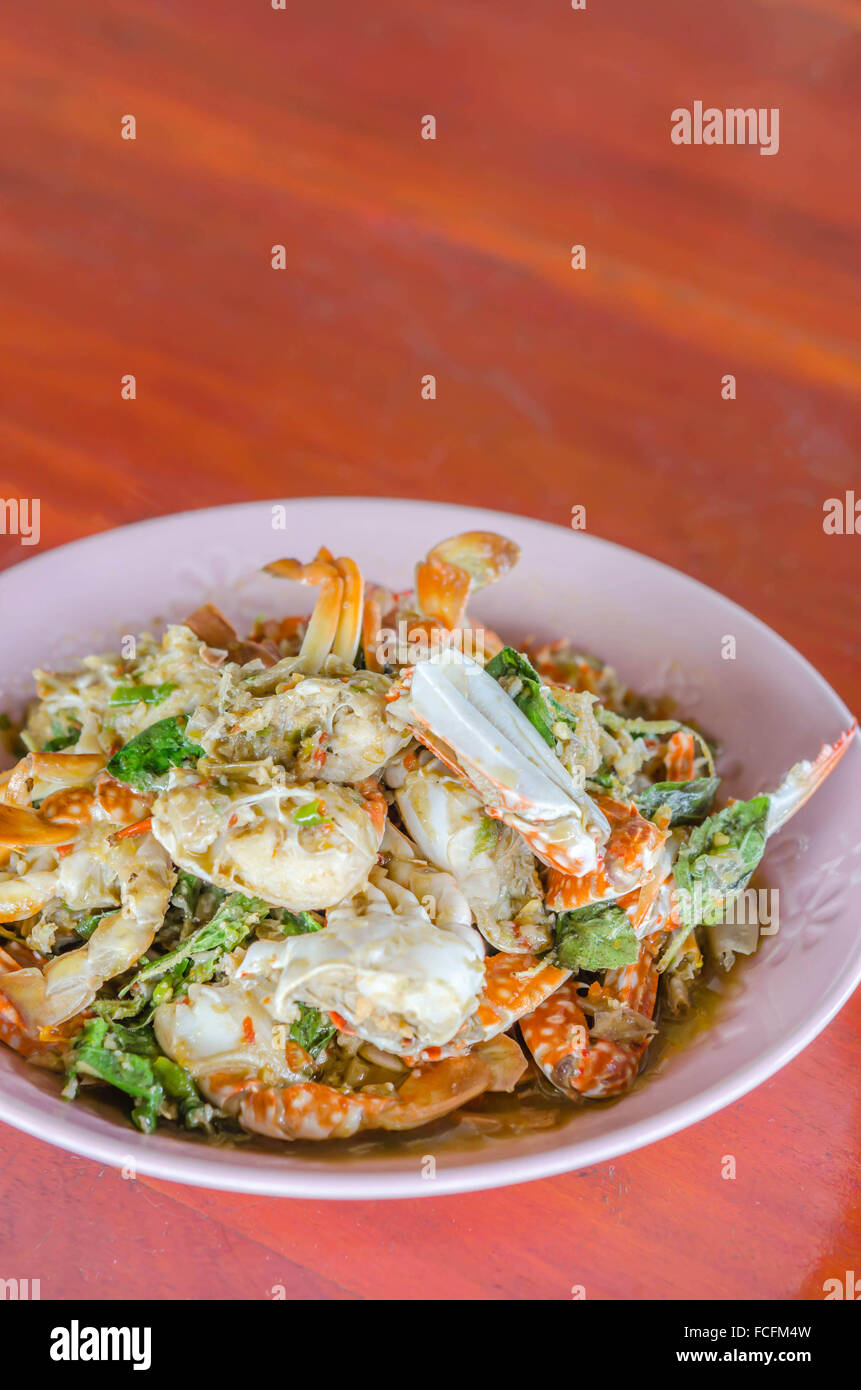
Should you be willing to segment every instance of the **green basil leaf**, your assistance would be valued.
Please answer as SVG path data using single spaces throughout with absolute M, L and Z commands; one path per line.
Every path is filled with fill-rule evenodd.
M 576 717 L 553 696 L 525 655 L 510 647 L 505 647 L 491 658 L 484 668 L 486 672 L 503 685 L 507 678 L 516 677 L 520 683 L 517 692 L 510 697 L 551 748 L 555 748 L 556 738 L 553 732 L 553 726 L 561 721 L 575 729 L 577 722 Z
M 213 1113 L 212 1107 L 206 1105 L 189 1073 L 177 1063 L 162 1054 L 151 1027 L 128 1028 L 102 1016 L 88 1020 L 66 1057 L 67 1082 L 63 1095 L 72 1100 L 77 1093 L 80 1076 L 93 1077 L 134 1098 L 131 1116 L 136 1127 L 149 1134 L 155 1129 L 166 1095 L 177 1102 L 180 1118 L 189 1128 L 208 1123 Z
M 693 823 L 703 819 L 709 812 L 720 781 L 719 777 L 706 777 L 683 782 L 662 782 L 654 784 L 634 799 L 641 814 L 652 819 L 662 807 L 667 806 L 671 813 L 670 826 Z
M 147 1057 L 135 1052 L 128 1052 L 107 1044 L 113 1033 L 105 1019 L 94 1019 L 87 1023 L 75 1043 L 68 1066 L 75 1074 L 95 1077 L 136 1098 L 150 1098 L 156 1085 L 151 1063 Z
M 177 979 L 181 979 L 185 972 L 177 969 L 189 961 L 204 968 L 195 971 L 195 981 L 205 981 L 213 975 L 221 957 L 235 949 L 270 911 L 269 903 L 236 892 L 226 899 L 209 922 L 197 928 L 177 947 L 143 966 L 119 994 L 121 998 L 132 992 L 139 994 L 141 989 L 171 972 L 177 971 Z
M 186 739 L 183 730 L 187 718 L 182 715 L 161 720 L 147 727 L 134 737 L 108 761 L 107 772 L 116 779 L 140 790 L 153 790 L 156 779 L 166 773 L 173 767 L 195 761 L 204 755 L 204 749 Z
M 336 1034 L 337 1029 L 328 1016 L 313 1007 L 299 1003 L 300 1018 L 292 1023 L 289 1032 L 290 1037 L 299 1043 L 312 1057 L 316 1057 Z
M 681 847 L 674 869 L 680 919 L 684 926 L 713 925 L 722 920 L 727 898 L 743 889 L 761 860 L 767 841 L 766 829 L 770 798 L 765 794 L 746 801 L 735 802 L 717 812 L 693 830 L 688 841 Z
M 625 912 L 614 902 L 594 904 L 562 914 L 557 918 L 556 933 L 556 958 L 562 967 L 574 970 L 582 969 L 597 971 L 635 963 L 639 954 L 639 944 L 633 928 Z

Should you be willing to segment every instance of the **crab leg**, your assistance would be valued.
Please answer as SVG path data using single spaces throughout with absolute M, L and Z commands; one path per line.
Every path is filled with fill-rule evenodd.
M 600 1038 L 592 1040 L 575 981 L 569 980 L 519 1023 L 523 1038 L 538 1065 L 553 1084 L 563 1091 L 591 1098 L 605 1098 L 627 1088 L 636 1075 L 649 1041 L 649 1037 L 638 1043 L 622 1043 Z M 659 979 L 654 963 L 654 953 L 665 932 L 661 929 L 642 942 L 636 963 L 607 973 L 601 990 L 644 1017 L 651 1018 L 654 1010 Z
M 26 1058 L 45 1058 L 58 1055 L 67 1045 L 69 1037 L 77 1025 L 76 1021 L 59 1029 L 41 1029 L 34 1032 L 28 1029 L 24 1020 L 13 1003 L 0 992 L 0 1039 Z M 7 952 L 0 947 L 0 974 L 9 975 L 24 968 Z
M 57 870 L 32 870 L 26 874 L 0 882 L 0 923 L 24 921 L 45 907 L 56 894 L 58 882 Z M 66 826 L 63 830 L 63 838 L 68 839 L 70 830 Z
M 26 808 L 0 805 L 0 848 L 31 848 L 39 846 L 50 846 L 60 844 L 69 839 L 68 827 L 47 822 L 34 812 Z
M 361 571 L 352 559 L 342 557 L 334 560 L 334 565 L 343 582 L 343 591 L 340 614 L 332 646 L 332 655 L 349 665 L 354 665 L 362 628 L 364 583 Z
M 303 1081 L 285 1086 L 273 1086 L 260 1079 L 229 1071 L 201 1075 L 199 1085 L 211 1101 L 236 1117 L 243 1128 L 275 1138 L 314 1140 L 348 1137 L 367 1129 L 404 1130 L 422 1126 L 456 1109 L 488 1090 L 513 1090 L 525 1067 L 525 1060 L 513 1039 L 504 1039 L 466 1055 L 418 1064 L 394 1094 L 381 1096 L 358 1090 L 346 1091 L 312 1081 Z
M 833 745 L 824 744 L 814 761 L 803 760 L 793 765 L 776 790 L 770 794 L 770 803 L 765 833 L 770 837 L 782 828 L 786 823 L 806 802 L 837 765 L 847 751 L 857 733 L 857 719 L 847 728 Z
M 26 755 L 6 774 L 0 795 L 0 802 L 13 807 L 27 807 L 34 801 L 38 801 L 59 790 L 76 788 L 85 785 L 105 764 L 105 757 L 99 754 L 49 753 L 37 752 Z
M 594 801 L 607 816 L 612 828 L 597 869 L 588 874 L 573 876 L 551 868 L 548 879 L 546 899 L 548 907 L 555 911 L 568 911 L 595 903 L 613 900 L 649 882 L 654 878 L 668 835 L 667 830 L 640 815 L 633 803 L 620 802 L 598 795 Z
M 263 569 L 274 576 L 318 587 L 321 591 L 308 624 L 295 666 L 310 674 L 317 673 L 332 649 L 342 616 L 342 605 L 344 593 L 344 580 L 333 562 L 318 559 L 306 564 L 292 558 L 285 558 L 268 563 Z
M 426 1049 L 416 1057 L 405 1057 L 409 1064 L 419 1061 L 434 1061 L 444 1057 L 461 1054 L 467 1049 L 497 1038 L 556 991 L 570 976 L 571 971 L 530 955 L 500 952 L 485 959 L 485 981 L 475 1013 L 469 1017 L 447 1045 Z
M 52 958 L 43 968 L 29 967 L 7 974 L 0 973 L 0 991 L 9 999 L 30 1030 L 56 1026 L 90 1005 L 104 983 L 133 965 L 149 947 L 162 924 L 176 876 L 168 855 L 149 833 L 134 841 L 124 840 L 116 845 L 112 865 L 119 885 L 122 908 L 105 914 L 85 945 Z M 52 881 L 41 886 L 51 898 L 56 890 L 58 875 L 33 872 L 19 880 L 23 890 L 35 879 Z M 87 849 L 80 851 L 84 871 Z M 12 885 L 7 883 L 0 886 L 8 890 Z

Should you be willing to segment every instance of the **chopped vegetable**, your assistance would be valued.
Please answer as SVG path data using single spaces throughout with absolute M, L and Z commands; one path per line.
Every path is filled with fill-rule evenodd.
M 155 1127 L 162 1098 L 162 1088 L 155 1079 L 150 1059 L 139 1051 L 123 1050 L 120 1044 L 126 1031 L 102 1018 L 94 1018 L 86 1023 L 66 1058 L 67 1081 L 63 1093 L 65 1099 L 72 1099 L 77 1094 L 80 1075 L 94 1077 L 124 1092 L 135 1100 L 132 1112 L 133 1123 L 144 1132 L 150 1133 Z
M 610 791 L 614 790 L 619 784 L 620 780 L 617 775 L 607 769 L 605 762 L 601 767 L 587 778 L 587 782 L 598 786 L 605 790 Z
M 599 722 L 611 733 L 627 732 L 633 738 L 660 738 L 681 731 L 689 733 L 698 745 L 710 776 L 714 776 L 715 770 L 713 749 L 701 733 L 676 720 L 652 720 L 641 718 L 626 718 L 604 706 L 599 705 L 594 709 Z
M 111 909 L 106 912 L 100 912 L 87 915 L 78 921 L 75 925 L 75 932 L 81 939 L 85 941 L 89 940 L 103 918 L 111 914 L 114 909 Z
M 59 752 L 77 743 L 80 736 L 80 725 L 72 720 L 68 726 L 53 717 L 51 723 L 52 738 L 45 743 L 43 752 Z
M 302 804 L 293 811 L 293 818 L 296 823 L 305 826 L 311 826 L 325 823 L 328 819 L 325 814 L 325 807 L 323 801 L 315 800 Z
M 171 897 L 171 905 L 178 909 L 186 923 L 191 922 L 194 918 L 204 884 L 201 879 L 185 870 L 179 870 Z
M 215 1114 L 214 1108 L 204 1102 L 189 1072 L 170 1058 L 160 1055 L 153 1060 L 153 1070 L 155 1078 L 161 1085 L 167 1096 L 178 1103 L 180 1117 L 186 1128 L 197 1128 L 208 1125 Z
M 60 735 L 49 740 L 44 746 L 44 752 L 58 752 L 72 746 L 78 742 L 79 736 L 79 732 L 71 732 L 64 735 Z
M 286 936 L 305 934 L 321 930 L 324 924 L 319 921 L 308 911 L 294 912 L 283 908 L 280 913 L 280 923 L 282 932 Z
M 498 840 L 501 828 L 498 822 L 491 817 L 486 815 L 481 818 L 481 823 L 475 837 L 474 846 L 472 852 L 472 857 L 494 848 Z
M 177 687 L 175 682 L 165 682 L 156 686 L 145 684 L 118 685 L 111 694 L 109 703 L 114 706 L 133 705 L 140 702 L 150 705 L 162 704 Z

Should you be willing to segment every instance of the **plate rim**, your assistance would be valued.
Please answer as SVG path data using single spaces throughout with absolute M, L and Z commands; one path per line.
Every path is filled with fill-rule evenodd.
M 0 1120 L 53 1146 L 118 1168 L 133 1162 L 137 1174 L 208 1189 L 304 1200 L 394 1200 L 488 1190 L 582 1170 L 652 1144 L 699 1123 L 755 1089 L 801 1053 L 828 1025 L 853 994 L 861 978 L 861 942 L 854 967 L 828 990 L 806 1021 L 726 1080 L 714 1083 L 694 1099 L 680 1100 L 661 1112 L 604 1135 L 564 1143 L 548 1151 L 458 1165 L 456 1155 L 451 1164 L 440 1167 L 432 1183 L 401 1169 L 362 1172 L 351 1163 L 312 1170 L 291 1168 L 288 1161 L 282 1169 L 246 1167 L 239 1151 L 237 1164 L 214 1165 L 193 1143 L 175 1154 L 145 1149 L 147 1137 L 130 1128 L 98 1135 L 58 1123 L 47 1111 L 23 1098 L 15 1100 L 0 1087 Z M 351 504 L 379 508 L 406 504 L 420 508 L 441 508 L 498 520 L 501 529 L 507 520 L 573 535 L 578 542 L 631 555 L 734 609 L 803 666 L 845 721 L 854 718 L 846 703 L 808 658 L 764 621 L 716 588 L 654 557 L 589 532 L 580 532 L 544 518 L 436 498 L 382 497 L 372 494 L 328 494 L 313 496 L 254 499 L 166 513 L 98 531 L 26 557 L 0 571 L 0 599 L 16 573 L 97 547 L 108 535 L 133 533 L 202 516 L 248 512 L 278 505 L 337 507 Z
M 815 677 L 821 688 L 836 700 L 845 716 L 851 720 L 854 716 L 839 694 L 808 658 L 766 622 L 718 589 L 675 567 L 646 553 L 587 531 L 574 531 L 560 523 L 527 514 L 432 498 L 396 497 L 381 497 L 374 494 L 325 494 L 296 497 L 265 498 L 165 513 L 112 527 L 61 544 L 22 559 L 0 570 L 0 591 L 8 579 L 27 566 L 35 566 L 55 556 L 95 545 L 108 536 L 122 532 L 137 532 L 169 522 L 177 522 L 205 514 L 218 514 L 284 505 L 371 504 L 379 506 L 412 505 L 419 507 L 437 507 L 525 522 L 573 536 L 578 544 L 596 545 L 628 555 L 668 573 L 711 596 L 715 596 L 742 614 L 751 622 L 785 647 Z

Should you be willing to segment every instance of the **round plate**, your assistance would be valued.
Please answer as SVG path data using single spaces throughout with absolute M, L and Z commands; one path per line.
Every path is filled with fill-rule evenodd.
M 231 506 L 192 512 L 122 528 L 39 555 L 0 575 L 0 709 L 16 709 L 31 693 L 34 666 L 59 667 L 88 652 L 115 648 L 121 636 L 177 619 L 210 598 L 239 621 L 310 607 L 308 592 L 256 573 L 261 564 L 286 554 L 309 558 L 320 544 L 355 558 L 375 580 L 400 589 L 410 584 L 415 560 L 444 537 L 469 529 L 499 530 L 521 544 L 522 561 L 512 576 L 476 598 L 474 611 L 511 641 L 571 635 L 580 648 L 610 660 L 627 683 L 641 692 L 667 693 L 721 743 L 725 792 L 744 796 L 773 786 L 789 765 L 835 739 L 851 720 L 847 708 L 812 667 L 774 632 L 725 598 L 658 562 L 587 535 L 508 514 L 436 503 L 329 498 Z M 779 890 L 780 930 L 763 942 L 720 1008 L 715 1024 L 662 1064 L 648 1081 L 619 1103 L 578 1108 L 566 1126 L 497 1141 L 472 1152 L 438 1154 L 435 1181 L 425 1181 L 421 1158 L 390 1151 L 349 1158 L 299 1156 L 288 1146 L 218 1148 L 166 1131 L 143 1137 L 108 1105 L 62 1103 L 57 1082 L 0 1046 L 0 1119 L 54 1144 L 100 1161 L 179 1182 L 264 1194 L 343 1199 L 416 1196 L 494 1187 L 584 1167 L 645 1145 L 715 1112 L 768 1078 L 810 1042 L 844 1003 L 861 976 L 861 941 L 852 889 L 861 856 L 861 752 L 856 741 L 833 776 L 772 844 L 764 862 L 765 880 Z

